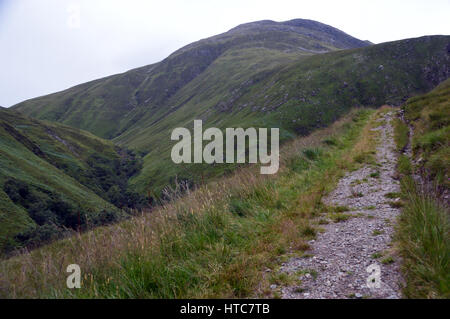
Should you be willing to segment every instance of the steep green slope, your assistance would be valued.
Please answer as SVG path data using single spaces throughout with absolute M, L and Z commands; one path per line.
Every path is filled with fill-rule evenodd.
M 77 86 L 62 92 L 24 102 L 16 106 L 16 109 L 36 118 L 59 122 L 87 130 L 101 137 L 112 138 L 124 131 L 144 114 L 153 114 L 152 121 L 163 115 L 177 104 L 170 100 L 173 95 L 201 74 L 214 62 L 224 54 L 229 54 L 229 50 L 234 50 L 240 57 L 242 69 L 235 66 L 233 74 L 235 79 L 224 78 L 219 88 L 227 88 L 229 80 L 234 81 L 238 76 L 244 80 L 254 73 L 286 62 L 293 58 L 340 49 L 360 47 L 368 44 L 331 27 L 312 21 L 299 19 L 281 23 L 270 21 L 262 21 L 243 25 L 233 29 L 226 33 L 191 44 L 177 51 L 161 62 L 114 76 Z M 177 99 L 178 104 L 188 101 L 191 97 L 187 96 L 183 99 Z M 251 66 L 246 64 L 248 60 L 252 61 Z M 258 52 L 255 48 L 262 49 L 262 53 Z M 221 92 L 215 92 L 218 96 Z
M 118 137 L 114 141 L 145 153 L 143 172 L 133 180 L 133 184 L 141 191 L 167 184 L 175 175 L 196 182 L 205 176 L 219 174 L 231 168 L 229 166 L 187 165 L 175 166 L 170 163 L 170 150 L 174 143 L 170 143 L 170 132 L 175 127 L 186 127 L 192 129 L 194 119 L 204 119 L 204 126 L 227 127 L 279 127 L 281 131 L 281 138 L 285 140 L 298 134 L 303 135 L 317 128 L 328 125 L 355 106 L 379 106 L 385 104 L 399 105 L 411 95 L 426 92 L 450 76 L 450 57 L 447 50 L 450 37 L 436 36 L 394 42 L 358 49 L 335 52 L 305 57 L 288 65 L 257 74 L 245 82 L 232 87 L 223 95 L 214 95 L 216 80 L 221 74 L 221 69 L 227 63 L 224 56 L 214 62 L 207 70 L 179 92 L 172 100 L 181 99 L 192 94 L 193 98 L 157 121 L 151 121 L 151 114 L 146 115 L 127 131 Z
M 105 189 L 111 183 L 112 188 L 120 186 L 120 180 L 127 180 L 126 173 L 131 176 L 136 170 L 136 161 L 111 143 L 86 132 L 57 124 L 46 123 L 31 119 L 11 110 L 0 109 L 0 254 L 3 249 L 9 250 L 22 245 L 36 245 L 61 236 L 69 229 L 85 228 L 110 222 L 124 217 L 125 213 L 111 203 L 111 198 Z M 115 171 L 107 171 L 109 162 L 121 164 L 110 168 Z M 121 175 L 115 172 L 125 172 Z
M 447 80 L 428 94 L 416 97 L 411 99 L 404 105 L 405 117 L 413 127 L 414 134 L 412 147 L 415 159 L 418 161 L 420 171 L 426 179 L 435 181 L 440 186 L 450 189 L 450 184 L 449 179 L 450 173 L 450 169 L 449 165 L 450 161 L 450 80 Z
M 242 25 L 224 34 L 197 42 L 179 50 L 160 63 L 86 84 L 58 93 L 19 104 L 14 108 L 32 116 L 58 121 L 87 129 L 101 136 L 113 137 L 115 143 L 135 150 L 144 157 L 144 169 L 130 181 L 134 189 L 141 193 L 159 196 L 162 188 L 176 179 L 195 183 L 233 170 L 233 165 L 174 165 L 170 158 L 170 149 L 175 144 L 169 140 L 174 127 L 192 128 L 194 119 L 202 119 L 205 127 L 280 127 L 282 141 L 330 124 L 354 106 L 379 106 L 385 104 L 399 105 L 413 95 L 426 92 L 450 76 L 449 36 L 437 36 L 418 38 L 370 46 L 333 28 L 307 20 L 294 20 L 282 23 L 263 21 Z M 360 47 L 344 51 L 338 49 Z
M 448 299 L 450 295 L 450 215 L 448 203 L 449 186 L 450 138 L 450 80 L 447 80 L 429 93 L 409 99 L 402 107 L 403 117 L 398 119 L 396 123 L 395 137 L 400 154 L 397 169 L 401 184 L 402 212 L 398 221 L 397 233 L 398 249 L 403 261 L 402 271 L 404 280 L 403 293 L 407 298 L 422 299 Z M 412 158 L 407 150 L 412 140 Z

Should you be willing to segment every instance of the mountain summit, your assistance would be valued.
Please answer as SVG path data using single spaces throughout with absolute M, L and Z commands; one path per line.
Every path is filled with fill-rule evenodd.
M 347 34 L 340 30 L 328 25 L 316 21 L 305 19 L 296 19 L 283 22 L 277 22 L 269 20 L 265 20 L 243 24 L 231 29 L 228 33 L 233 34 L 270 31 L 279 32 L 291 32 L 311 38 L 323 43 L 327 43 L 337 48 L 344 49 L 362 47 L 369 45 L 368 41 L 362 41 Z

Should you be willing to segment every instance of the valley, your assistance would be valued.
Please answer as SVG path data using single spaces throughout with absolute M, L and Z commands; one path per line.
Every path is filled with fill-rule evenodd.
M 355 38 L 331 26 L 310 20 L 297 19 L 283 22 L 265 20 L 243 24 L 221 34 L 189 44 L 159 62 L 26 101 L 0 111 L 0 298 L 183 298 L 283 298 L 288 299 L 449 298 L 449 195 L 450 35 L 427 36 L 377 44 Z M 238 130 L 248 135 L 266 133 L 265 153 L 252 153 L 252 147 L 244 148 L 255 161 L 235 153 L 234 135 L 227 142 L 228 134 Z M 66 288 L 66 266 L 78 264 L 82 272 L 81 289 Z M 203 140 L 206 130 L 220 140 L 213 152 L 212 145 Z M 276 167 L 275 174 L 260 174 Z M 269 144 L 278 151 L 267 154 Z M 225 155 L 229 143 L 232 156 Z M 245 144 L 245 136 L 236 143 Z

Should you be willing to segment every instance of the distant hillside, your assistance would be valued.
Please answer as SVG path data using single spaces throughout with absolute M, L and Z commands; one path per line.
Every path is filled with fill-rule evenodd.
M 151 112 L 142 114 L 141 118 L 130 128 L 114 140 L 121 145 L 126 145 L 145 154 L 143 172 L 131 181 L 139 191 L 145 190 L 169 183 L 174 176 L 196 182 L 200 181 L 201 176 L 220 174 L 229 170 L 230 166 L 189 165 L 181 166 L 172 165 L 169 155 L 172 144 L 169 140 L 171 130 L 177 126 L 192 128 L 193 119 L 202 119 L 208 123 L 204 126 L 227 127 L 280 127 L 282 140 L 306 134 L 317 128 L 330 124 L 355 106 L 372 106 L 377 107 L 385 104 L 400 105 L 411 96 L 428 91 L 450 76 L 450 57 L 446 50 L 450 37 L 426 37 L 377 45 L 359 49 L 340 51 L 306 57 L 270 72 L 263 72 L 251 77 L 248 81 L 230 90 L 227 95 L 218 96 L 213 93 L 220 84 L 220 80 L 212 80 L 220 75 L 218 68 L 227 60 L 221 58 L 208 70 L 180 91 L 179 99 L 191 95 L 193 98 L 177 109 L 171 109 L 157 118 Z
M 179 99 L 175 98 L 176 94 L 189 83 L 208 70 L 214 70 L 215 95 L 227 94 L 228 90 L 248 80 L 250 76 L 264 70 L 270 70 L 278 66 L 308 55 L 342 49 L 361 47 L 367 44 L 336 29 L 317 22 L 306 20 L 295 20 L 286 22 L 260 21 L 239 26 L 223 34 L 193 43 L 177 51 L 161 62 L 124 73 L 80 85 L 62 92 L 21 103 L 14 108 L 34 117 L 59 122 L 87 130 L 101 137 L 108 138 L 115 137 L 130 127 L 145 113 L 154 114 L 154 120 L 161 116 L 165 116 L 170 109 L 177 108 L 192 99 L 192 95 Z
M 127 181 L 130 176 L 139 171 L 140 163 L 131 153 L 116 147 L 110 142 L 101 139 L 87 132 L 64 126 L 30 119 L 16 112 L 6 109 L 0 109 L 0 252 L 23 246 L 36 246 L 64 235 L 69 230 L 84 229 L 118 220 L 128 215 L 119 208 L 126 209 L 138 204 L 137 200 L 129 205 L 116 199 L 120 193 L 126 194 L 128 186 Z M 133 194 L 129 192 L 129 201 L 133 201 Z
M 209 177 L 219 176 L 234 168 L 229 165 L 174 165 L 170 159 L 170 132 L 175 127 L 192 127 L 194 119 L 204 119 L 204 126 L 229 127 L 243 126 L 280 127 L 283 141 L 330 124 L 354 106 L 379 106 L 385 104 L 399 105 L 414 95 L 428 91 L 450 76 L 449 36 L 432 36 L 368 46 L 369 42 L 356 39 L 334 28 L 309 20 L 293 20 L 285 22 L 262 21 L 241 25 L 223 34 L 193 43 L 177 51 L 160 63 L 133 70 L 126 73 L 87 83 L 62 92 L 24 102 L 13 108 L 31 116 L 63 123 L 88 130 L 100 136 L 112 139 L 116 143 L 135 150 L 144 157 L 144 165 L 141 173 L 132 178 L 131 184 L 139 193 L 159 195 L 162 188 L 176 179 L 197 183 Z

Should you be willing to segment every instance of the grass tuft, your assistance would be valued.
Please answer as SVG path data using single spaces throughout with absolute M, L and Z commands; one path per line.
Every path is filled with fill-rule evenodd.
M 394 126 L 394 140 L 396 144 L 397 148 L 397 151 L 402 152 L 405 150 L 409 142 L 409 129 L 407 125 L 400 119 L 396 118 L 393 122 Z
M 406 283 L 404 294 L 410 298 L 450 298 L 450 270 L 449 266 L 450 254 L 450 226 L 449 219 L 450 213 L 448 207 L 439 202 L 437 198 L 430 194 L 419 190 L 411 178 L 405 178 L 402 182 L 402 187 L 406 201 L 405 205 L 402 210 L 397 233 L 404 262 L 403 267 Z

